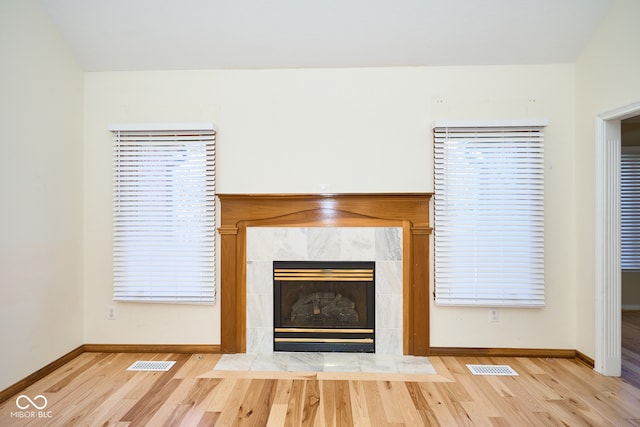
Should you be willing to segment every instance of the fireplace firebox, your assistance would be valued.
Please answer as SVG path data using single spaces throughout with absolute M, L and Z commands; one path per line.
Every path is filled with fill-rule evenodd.
M 375 262 L 323 261 L 273 261 L 274 289 L 274 351 L 370 352 L 375 352 Z

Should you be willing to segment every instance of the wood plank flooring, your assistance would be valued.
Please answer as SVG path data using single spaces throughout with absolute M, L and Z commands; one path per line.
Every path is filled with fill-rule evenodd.
M 622 360 L 622 378 L 626 381 L 640 388 L 640 311 L 622 311 L 622 350 L 621 354 Z
M 393 375 L 377 374 L 355 376 L 348 374 L 221 372 L 211 370 L 220 356 L 211 354 L 84 353 L 20 393 L 42 407 L 43 395 L 47 400 L 47 406 L 40 410 L 33 407 L 21 410 L 16 406 L 30 404 L 26 399 L 15 396 L 0 404 L 0 426 L 7 426 L 278 426 L 626 426 L 640 426 L 640 390 L 622 379 L 602 376 L 574 359 L 430 357 L 439 375 Z M 511 365 L 520 376 L 473 376 L 466 367 L 467 363 Z M 169 372 L 132 372 L 125 369 L 137 360 L 175 360 L 176 364 Z

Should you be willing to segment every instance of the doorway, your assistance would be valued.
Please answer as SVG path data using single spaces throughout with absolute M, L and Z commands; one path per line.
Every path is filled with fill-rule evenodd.
M 621 141 L 621 121 L 636 116 L 640 115 L 640 101 L 602 114 L 596 117 L 595 153 L 596 161 L 595 224 L 595 321 L 595 370 L 603 375 L 612 376 L 621 376 L 621 279 L 620 198 L 620 163 Z
M 624 380 L 640 388 L 640 239 L 637 215 L 640 211 L 640 115 L 621 120 L 621 143 L 622 147 L 621 178 L 621 258 L 622 262 L 621 279 L 621 302 L 622 306 L 621 329 L 621 375 Z

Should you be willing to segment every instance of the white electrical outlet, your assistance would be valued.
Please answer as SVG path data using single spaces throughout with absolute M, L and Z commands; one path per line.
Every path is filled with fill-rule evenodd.
M 115 306 L 111 305 L 108 308 L 108 312 L 107 319 L 110 320 L 115 320 L 116 318 L 116 310 Z
M 499 310 L 496 308 L 491 308 L 490 311 L 490 321 L 493 322 L 498 322 L 499 320 Z

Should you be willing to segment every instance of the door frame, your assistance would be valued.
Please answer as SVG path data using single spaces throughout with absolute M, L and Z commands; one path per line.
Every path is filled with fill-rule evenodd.
M 620 162 L 621 140 L 621 120 L 640 115 L 640 101 L 599 114 L 595 119 L 595 258 L 595 350 L 594 369 L 601 374 L 609 376 L 621 376 L 621 253 L 620 230 Z

